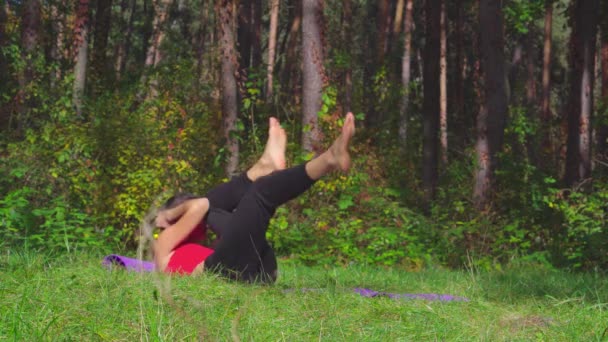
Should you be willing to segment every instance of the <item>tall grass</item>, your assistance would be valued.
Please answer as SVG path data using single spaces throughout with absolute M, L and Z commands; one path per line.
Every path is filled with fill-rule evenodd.
M 29 252 L 19 253 L 5 251 L 0 260 L 0 340 L 31 341 L 52 340 L 123 341 L 229 340 L 258 341 L 344 341 L 499 340 L 595 341 L 608 340 L 608 279 L 600 274 L 572 274 L 535 265 L 520 265 L 490 272 L 474 270 L 452 271 L 433 267 L 417 273 L 371 267 L 325 268 L 310 268 L 286 260 L 280 261 L 281 277 L 274 286 L 254 286 L 230 282 L 208 275 L 197 277 L 168 277 L 155 274 L 140 274 L 102 268 L 100 255 L 71 254 L 54 256 Z M 449 302 L 363 297 L 351 291 L 356 286 L 397 293 L 445 293 L 469 298 L 470 302 Z

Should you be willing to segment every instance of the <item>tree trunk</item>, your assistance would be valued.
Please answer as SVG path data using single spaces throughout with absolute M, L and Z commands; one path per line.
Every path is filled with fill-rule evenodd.
M 401 27 L 403 20 L 403 15 L 405 4 L 405 0 L 397 0 L 397 2 L 395 12 L 395 18 L 393 22 L 393 34 L 399 34 L 401 31 L 402 27 Z
M 122 0 L 121 7 L 121 21 L 123 21 L 122 27 L 124 28 L 124 39 L 121 39 L 117 42 L 115 54 L 115 77 L 116 81 L 120 81 L 122 77 L 122 73 L 124 72 L 129 54 L 134 24 L 136 5 L 136 0 Z
M 608 121 L 608 44 L 608 1 L 601 2 L 600 16 L 601 20 L 600 24 L 601 32 L 600 38 L 601 36 L 600 44 L 601 54 L 600 58 L 601 62 L 601 71 L 602 75 L 601 82 L 601 101 L 602 107 L 598 112 L 601 116 L 599 120 L 600 124 L 598 128 L 598 154 L 605 162 L 608 158 L 608 124 L 605 123 Z
M 276 51 L 277 37 L 278 24 L 279 4 L 279 0 L 270 0 L 270 22 L 268 44 L 268 54 L 267 75 L 266 98 L 268 103 L 270 102 L 273 96 L 273 78 L 275 58 Z
M 344 97 L 342 103 L 342 107 L 344 115 L 352 110 L 352 93 L 353 89 L 352 76 L 352 51 L 351 46 L 353 45 L 352 38 L 352 26 L 351 24 L 353 19 L 352 4 L 352 0 L 342 0 L 343 9 L 342 24 L 343 29 L 342 32 L 345 52 L 348 57 L 348 65 L 346 65 L 343 74 L 343 91 Z
M 448 137 L 447 130 L 448 124 L 447 111 L 448 107 L 447 94 L 447 29 L 446 0 L 443 0 L 441 4 L 440 35 L 440 136 L 441 158 L 443 165 L 447 165 L 448 159 Z
M 112 0 L 97 0 L 95 19 L 95 26 L 93 38 L 94 46 L 92 53 L 92 68 L 95 81 L 103 85 L 107 74 L 107 47 L 108 37 L 111 25 L 112 4 Z
M 239 147 L 236 135 L 235 137 L 238 117 L 237 98 L 237 85 L 235 75 L 238 69 L 236 52 L 235 47 L 234 26 L 236 20 L 233 0 L 218 0 L 216 3 L 216 11 L 218 18 L 219 29 L 221 49 L 221 71 L 222 107 L 224 138 L 225 138 L 227 155 L 226 174 L 230 176 L 234 174 L 238 168 L 239 158 Z
M 553 10 L 553 0 L 546 0 L 545 5 L 544 43 L 543 52 L 542 88 L 541 113 L 540 122 L 542 123 L 541 134 L 541 155 L 544 157 L 540 159 L 551 162 L 553 154 L 553 145 L 551 141 L 551 136 L 550 132 L 552 116 L 551 109 L 551 74 L 552 52 L 552 32 Z
M 465 75 L 464 48 L 464 17 L 463 0 L 457 0 L 456 7 L 457 9 L 455 29 L 456 51 L 456 62 L 455 85 L 454 89 L 455 103 L 454 113 L 458 118 L 462 118 L 464 115 L 464 91 L 465 87 L 464 83 Z
M 78 117 L 82 117 L 83 102 L 83 98 L 85 90 L 87 72 L 88 50 L 89 12 L 89 0 L 79 0 L 76 15 L 74 31 L 74 40 L 75 52 L 77 53 L 74 71 L 73 102 Z
M 497 155 L 501 149 L 503 141 L 505 122 L 508 108 L 507 93 L 505 78 L 504 30 L 503 23 L 502 0 L 480 0 L 480 26 L 479 30 L 480 34 L 481 67 L 483 74 L 483 100 L 477 120 L 477 138 L 476 149 L 478 168 L 475 178 L 474 191 L 474 202 L 477 209 L 482 210 L 486 208 L 490 202 L 490 197 L 493 187 L 493 174 L 496 168 Z
M 55 2 L 50 3 L 50 16 L 52 32 L 55 38 L 53 43 L 51 43 L 51 47 L 50 56 L 54 64 L 53 70 L 51 70 L 50 79 L 51 88 L 55 88 L 56 84 L 62 78 L 62 67 L 63 63 L 62 52 L 64 49 L 64 19 L 65 15 L 64 11 L 60 10 Z
M 35 76 L 35 67 L 34 62 L 36 58 L 37 50 L 39 45 L 41 22 L 41 17 L 40 2 L 37 0 L 28 0 L 23 2 L 21 35 L 22 57 L 25 66 L 18 78 L 20 88 L 17 96 L 18 126 L 18 131 L 22 131 L 27 120 L 27 115 L 33 104 L 32 99 L 34 95 L 29 89 Z
M 382 66 L 388 49 L 388 45 L 390 25 L 390 4 L 389 0 L 378 0 L 377 25 L 377 33 L 376 62 L 378 66 Z
M 571 36 L 570 67 L 571 74 L 570 79 L 570 99 L 568 121 L 568 134 L 566 160 L 565 181 L 566 185 L 571 186 L 589 178 L 591 174 L 591 124 L 593 108 L 594 71 L 595 61 L 597 23 L 597 15 L 599 8 L 599 0 L 577 0 L 573 5 L 573 13 L 574 25 Z
M 553 0 L 546 0 L 545 7 L 544 41 L 543 56 L 542 88 L 541 119 L 544 122 L 548 122 L 552 117 L 550 105 L 551 103 L 551 73 L 552 51 L 552 32 L 553 10 Z
M 407 141 L 407 134 L 409 117 L 408 113 L 409 107 L 410 85 L 411 73 L 411 60 L 413 17 L 413 0 L 407 0 L 405 11 L 404 29 L 404 52 L 402 62 L 401 80 L 404 93 L 403 93 L 400 105 L 400 117 L 398 133 L 401 147 L 405 148 Z
M 438 178 L 439 137 L 440 107 L 439 103 L 440 97 L 440 32 L 441 12 L 442 0 L 427 0 L 425 9 L 426 13 L 426 37 L 424 63 L 423 72 L 424 93 L 423 106 L 423 158 L 422 179 L 425 201 L 427 205 L 434 199 Z
M 299 82 L 295 82 L 296 76 L 295 65 L 301 64 L 297 60 L 297 49 L 301 30 L 300 30 L 302 22 L 302 0 L 296 0 L 290 10 L 291 16 L 292 18 L 289 33 L 285 36 L 284 45 L 288 45 L 285 50 L 284 65 L 282 65 L 281 80 L 281 85 L 282 95 L 292 100 L 298 98 L 299 94 L 298 90 L 300 86 Z
M 258 68 L 261 63 L 261 0 L 241 0 L 239 5 L 238 42 L 240 56 L 241 78 L 245 75 L 247 70 L 253 68 Z
M 239 63 L 241 70 L 241 74 L 244 75 L 247 69 L 251 68 L 251 55 L 253 35 L 253 25 L 252 21 L 253 3 L 254 0 L 239 0 L 238 29 L 237 31 L 238 35 Z
M 158 66 L 162 59 L 161 45 L 165 35 L 164 26 L 167 16 L 168 8 L 170 4 L 170 0 L 158 0 L 155 5 L 155 14 L 153 24 L 153 33 L 147 50 L 145 63 L 144 65 L 145 69 L 142 78 L 141 83 L 145 85 L 148 80 L 148 74 L 151 68 Z M 149 88 L 147 96 L 154 98 L 157 96 L 158 86 L 157 80 L 154 76 L 149 82 Z
M 321 139 L 321 133 L 318 126 L 317 117 L 322 105 L 321 99 L 323 86 L 324 70 L 323 66 L 324 58 L 322 39 L 322 32 L 319 22 L 323 15 L 323 12 L 321 0 L 303 0 L 302 42 L 303 76 L 302 124 L 303 128 L 302 139 L 302 148 L 306 151 L 314 151 Z
M 0 7 L 0 49 L 2 49 L 8 44 L 7 33 L 7 29 L 6 27 L 10 10 L 8 2 L 4 2 Z M 4 93 L 4 91 L 10 87 L 9 76 L 8 63 L 4 56 L 4 54 L 0 53 L 0 75 L 5 75 L 2 82 L 0 82 L 0 93 Z M 10 114 L 8 106 L 4 106 L 4 101 L 0 99 L 0 104 L 2 104 L 0 107 L 0 130 L 3 130 L 7 125 L 10 120 Z
M 199 19 L 200 25 L 196 41 L 193 45 L 196 46 L 196 88 L 199 89 L 201 82 L 203 67 L 203 62 L 206 43 L 207 30 L 210 25 L 209 23 L 212 19 L 209 12 L 210 8 L 207 2 L 203 2 L 200 4 Z

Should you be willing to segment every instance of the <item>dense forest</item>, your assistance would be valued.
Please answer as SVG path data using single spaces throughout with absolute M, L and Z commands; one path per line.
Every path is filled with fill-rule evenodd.
M 608 1 L 598 0 L 296 0 L 290 1 L 268 0 L 78 0 L 2 0 L 0 10 L 0 244 L 10 248 L 63 250 L 98 249 L 103 251 L 133 249 L 141 237 L 140 224 L 147 212 L 175 192 L 204 193 L 210 186 L 246 168 L 262 150 L 269 116 L 277 116 L 289 133 L 289 163 L 305 162 L 332 140 L 346 112 L 352 111 L 358 119 L 352 171 L 315 184 L 315 190 L 278 211 L 268 235 L 278 253 L 312 263 L 371 263 L 417 269 L 429 263 L 457 267 L 472 263 L 481 267 L 497 267 L 513 260 L 526 260 L 575 269 L 608 268 Z

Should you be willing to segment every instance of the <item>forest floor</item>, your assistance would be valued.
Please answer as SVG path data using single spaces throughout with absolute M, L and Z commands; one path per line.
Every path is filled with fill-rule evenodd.
M 486 271 L 472 269 L 457 271 L 435 267 L 416 272 L 376 267 L 306 267 L 290 260 L 280 260 L 280 280 L 273 286 L 244 285 L 223 280 L 211 275 L 195 277 L 171 277 L 107 269 L 101 266 L 101 257 L 87 254 L 70 254 L 57 256 L 29 253 L 16 253 L 5 250 L 0 258 L 0 340 L 30 341 L 51 340 L 124 341 L 236 340 L 253 341 L 308 341 L 487 340 L 608 341 L 608 277 L 595 273 L 570 273 L 536 265 L 510 266 L 502 270 Z M 380 297 L 368 298 L 354 292 L 355 287 L 395 293 L 435 293 L 466 297 L 468 301 L 441 301 Z

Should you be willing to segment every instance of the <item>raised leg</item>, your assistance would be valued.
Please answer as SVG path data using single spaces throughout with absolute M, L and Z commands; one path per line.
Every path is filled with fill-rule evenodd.
M 268 139 L 263 153 L 259 160 L 248 170 L 244 173 L 234 177 L 228 182 L 219 185 L 211 189 L 205 196 L 209 199 L 212 209 L 218 209 L 227 212 L 232 212 L 236 207 L 253 182 L 259 178 L 267 175 L 275 171 L 285 169 L 285 151 L 287 140 L 286 133 L 276 118 L 272 117 L 269 120 L 269 128 Z
M 315 181 L 330 172 L 336 170 L 348 171 L 350 164 L 350 157 L 348 153 L 348 145 L 355 131 L 354 118 L 349 112 L 346 119 L 340 135 L 328 151 L 304 165 L 275 172 L 256 180 L 243 197 L 236 209 L 225 223 L 222 238 L 216 247 L 214 254 L 205 260 L 205 267 L 213 269 L 218 268 L 227 276 L 246 280 L 252 280 L 258 277 L 271 280 L 275 270 L 268 270 L 276 262 L 271 248 L 266 240 L 265 235 L 269 222 L 277 207 L 303 193 L 313 185 Z

